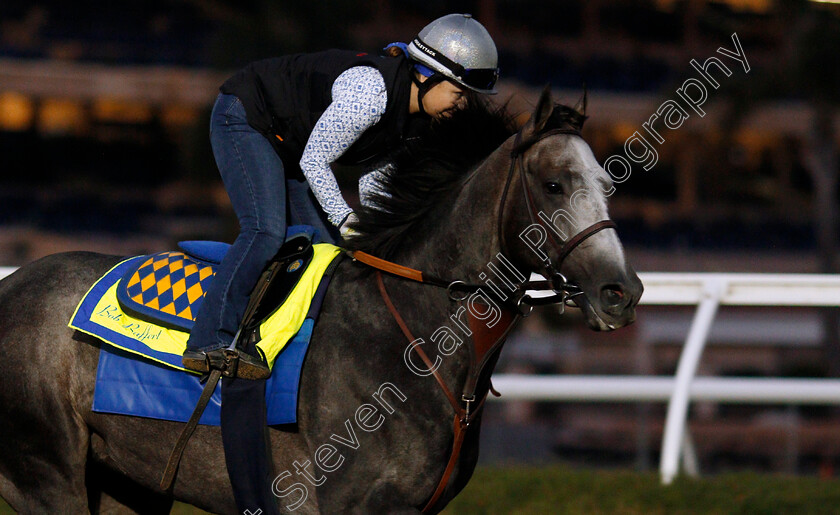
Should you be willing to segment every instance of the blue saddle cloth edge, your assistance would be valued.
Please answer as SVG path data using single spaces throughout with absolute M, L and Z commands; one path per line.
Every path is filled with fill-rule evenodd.
M 181 422 L 187 421 L 196 405 L 203 389 L 198 376 L 137 358 L 119 349 L 106 345 L 101 348 L 92 408 L 94 412 L 127 415 Z M 266 383 L 266 403 L 267 423 L 271 425 L 296 423 L 297 403 L 301 368 L 307 352 L 314 322 L 313 318 L 307 318 L 297 334 L 277 357 L 272 374 Z M 220 425 L 221 383 L 216 388 L 199 422 L 203 425 Z

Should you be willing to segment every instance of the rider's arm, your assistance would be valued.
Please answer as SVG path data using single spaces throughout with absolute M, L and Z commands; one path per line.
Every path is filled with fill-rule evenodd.
M 343 198 L 329 164 L 337 159 L 370 127 L 379 121 L 385 111 L 387 103 L 387 93 L 383 77 L 379 71 L 371 67 L 360 66 L 351 68 L 340 74 L 332 86 L 332 102 L 319 119 L 308 140 L 300 162 L 300 166 L 316 198 L 328 216 L 329 221 L 339 227 L 352 210 Z

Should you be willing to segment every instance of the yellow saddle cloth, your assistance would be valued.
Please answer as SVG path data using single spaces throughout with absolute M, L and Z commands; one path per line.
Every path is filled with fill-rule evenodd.
M 152 281 L 155 270 L 149 256 L 139 256 L 127 259 L 118 264 L 95 283 L 82 299 L 69 323 L 70 327 L 101 339 L 117 348 L 140 355 L 183 371 L 181 360 L 189 335 L 187 330 L 163 323 L 156 323 L 123 308 L 117 294 L 121 281 L 134 279 L 122 279 L 132 269 L 146 271 L 131 277 L 138 277 L 136 284 L 129 284 L 129 291 L 154 292 L 144 297 L 142 293 L 138 299 L 166 308 L 161 302 L 172 305 L 172 314 L 191 321 L 195 310 L 194 302 L 206 290 L 207 282 L 212 279 L 213 271 L 210 265 L 192 270 L 176 252 L 155 263 L 166 263 L 157 268 L 170 267 L 175 274 L 182 270 L 184 277 L 173 281 L 169 277 L 159 284 Z M 282 305 L 263 321 L 259 328 L 261 339 L 257 346 L 271 366 L 288 341 L 298 332 L 307 316 L 314 295 L 326 270 L 341 250 L 335 245 L 321 243 L 313 245 L 314 254 L 310 263 Z M 188 301 L 181 307 L 178 300 Z M 140 284 L 144 280 L 150 284 Z

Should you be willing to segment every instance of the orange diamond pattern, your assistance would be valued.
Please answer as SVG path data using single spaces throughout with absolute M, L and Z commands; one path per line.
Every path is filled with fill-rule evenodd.
M 126 287 L 129 298 L 141 305 L 187 320 L 194 320 L 194 315 L 197 311 L 196 302 L 202 299 L 215 273 L 214 267 L 205 263 L 193 261 L 190 257 L 181 252 L 164 252 L 154 255 L 144 262 L 129 279 Z

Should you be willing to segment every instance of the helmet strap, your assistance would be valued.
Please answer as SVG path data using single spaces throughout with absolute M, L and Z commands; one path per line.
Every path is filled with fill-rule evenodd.
M 429 114 L 425 110 L 423 103 L 423 98 L 430 89 L 440 82 L 441 82 L 447 78 L 443 74 L 436 72 L 429 76 L 426 80 L 421 82 L 417 76 L 413 71 L 411 74 L 411 79 L 418 88 L 417 99 L 418 108 L 420 113 L 425 115 Z

